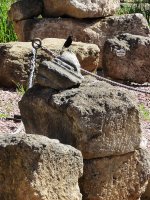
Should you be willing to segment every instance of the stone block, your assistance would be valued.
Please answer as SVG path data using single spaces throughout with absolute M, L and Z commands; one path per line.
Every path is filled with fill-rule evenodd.
M 51 140 L 46 137 L 38 135 L 34 135 L 18 134 L 14 135 L 10 134 L 0 134 L 0 198 L 2 200 L 48 200 L 52 199 L 59 200 L 81 200 L 82 196 L 79 190 L 78 182 L 78 178 L 82 175 L 83 162 L 81 153 L 73 147 L 64 145 L 57 140 Z

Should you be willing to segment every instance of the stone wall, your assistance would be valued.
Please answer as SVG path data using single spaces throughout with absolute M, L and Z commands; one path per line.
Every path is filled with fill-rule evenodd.
M 42 134 L 51 138 L 59 139 L 62 143 L 71 145 L 80 150 L 82 153 L 84 160 L 84 169 L 83 176 L 80 180 L 80 186 L 83 196 L 83 200 L 118 200 L 122 199 L 131 200 L 135 200 L 139 199 L 146 188 L 148 181 L 148 176 L 150 167 L 147 158 L 148 154 L 144 147 L 141 146 L 142 138 L 137 107 L 136 107 L 134 98 L 132 94 L 121 89 L 110 85 L 106 83 L 93 78 L 85 77 L 84 80 L 79 87 L 66 90 L 57 91 L 50 88 L 44 88 L 40 86 L 35 86 L 26 93 L 20 102 L 19 105 L 22 117 L 27 133 L 38 134 L 42 133 Z
M 119 34 L 124 33 L 129 33 L 137 35 L 148 36 L 150 35 L 150 30 L 148 24 L 146 20 L 142 14 L 136 14 L 117 16 L 114 15 L 120 4 L 118 0 L 101 1 L 101 0 L 95 2 L 74 0 L 73 1 L 67 0 L 60 1 L 56 0 L 45 0 L 41 1 L 33 0 L 29 5 L 28 1 L 22 0 L 13 4 L 9 12 L 9 18 L 13 21 L 16 33 L 20 41 L 29 41 L 37 37 L 43 39 L 48 37 L 53 38 L 66 38 L 70 35 L 73 35 L 73 41 L 79 41 L 89 43 L 93 43 L 99 46 L 100 50 L 100 58 L 99 68 L 102 69 L 103 48 L 105 41 L 110 38 Z M 36 18 L 38 14 L 43 18 Z M 33 7 L 36 9 L 33 12 Z

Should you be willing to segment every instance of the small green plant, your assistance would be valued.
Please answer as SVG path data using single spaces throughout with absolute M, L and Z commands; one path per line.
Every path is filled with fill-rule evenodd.
M 150 121 L 150 111 L 146 108 L 145 107 L 142 103 L 140 106 L 139 104 L 139 111 L 143 119 L 146 120 Z
M 8 117 L 8 114 L 2 113 L 0 113 L 0 119 L 4 119 L 4 118 Z
M 16 92 L 22 96 L 24 95 L 27 90 L 23 85 L 19 83 L 15 83 L 17 87 L 16 90 Z
M 130 10 L 130 5 L 127 3 L 123 5 L 117 12 L 118 15 L 128 14 L 132 12 Z
M 12 2 L 13 4 L 14 0 L 0 0 L 0 43 L 8 42 L 12 41 L 16 41 L 17 39 L 16 35 L 14 31 L 12 23 L 8 20 L 8 14 L 7 14 L 11 4 Z

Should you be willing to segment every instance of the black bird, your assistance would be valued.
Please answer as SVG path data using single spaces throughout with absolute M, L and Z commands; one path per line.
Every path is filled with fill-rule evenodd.
M 64 44 L 62 49 L 70 47 L 72 43 L 72 37 L 74 37 L 70 35 L 69 37 L 68 35 L 68 37 Z

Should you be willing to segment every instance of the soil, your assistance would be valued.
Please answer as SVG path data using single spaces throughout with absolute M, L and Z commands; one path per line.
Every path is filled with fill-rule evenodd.
M 12 120 L 6 120 L 7 117 L 14 117 L 14 114 L 20 115 L 20 112 L 18 107 L 18 103 L 22 96 L 22 94 L 18 92 L 14 89 L 9 89 L 9 90 L 5 88 L 0 88 L 0 133 L 13 133 L 19 126 L 21 122 L 15 122 Z
M 6 117 L 14 117 L 14 113 L 16 115 L 20 115 L 20 112 L 18 107 L 18 103 L 19 101 L 22 97 L 22 93 L 13 89 L 0 88 L 0 133 L 4 133 L 2 134 L 9 133 L 13 133 L 17 130 L 20 125 L 21 122 L 16 122 L 12 120 L 7 120 Z M 135 92 L 136 97 L 137 99 L 140 115 L 140 120 L 142 132 L 144 137 L 147 139 L 146 144 L 149 149 L 150 149 L 150 94 L 145 94 L 137 92 Z M 150 91 L 150 86 L 146 87 L 138 87 L 138 89 L 147 90 L 145 91 Z

